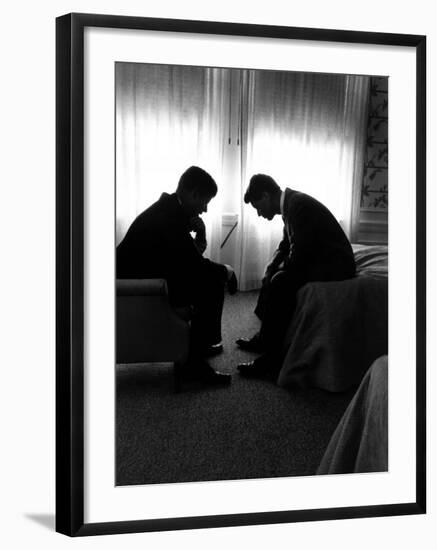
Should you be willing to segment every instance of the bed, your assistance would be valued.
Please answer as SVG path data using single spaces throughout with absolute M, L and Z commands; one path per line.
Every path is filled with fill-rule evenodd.
M 317 471 L 317 474 L 338 474 L 360 472 L 376 472 L 387 471 L 388 467 L 388 368 L 387 355 L 377 359 L 365 374 L 360 385 L 333 434 Z
M 357 276 L 347 281 L 307 283 L 298 293 L 295 313 L 288 328 L 284 342 L 284 360 L 276 383 L 281 386 L 314 386 L 328 391 L 337 392 L 345 391 L 359 385 L 369 366 L 379 357 L 388 353 L 388 250 L 386 246 L 353 245 L 357 268 Z

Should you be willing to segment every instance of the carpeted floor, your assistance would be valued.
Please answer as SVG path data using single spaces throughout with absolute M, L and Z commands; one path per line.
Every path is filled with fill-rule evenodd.
M 116 457 L 116 484 L 123 485 L 295 476 L 314 474 L 332 433 L 353 394 L 332 394 L 315 389 L 291 390 L 280 388 L 266 380 L 250 380 L 240 377 L 236 370 L 237 362 L 250 360 L 255 355 L 239 350 L 233 343 L 238 336 L 250 336 L 257 330 L 258 322 L 253 312 L 257 293 L 249 292 L 226 297 L 223 319 L 223 339 L 226 352 L 210 360 L 215 368 L 234 374 L 231 386 L 223 388 L 190 387 L 179 393 L 174 392 L 173 368 L 169 365 L 121 365 L 117 367 Z

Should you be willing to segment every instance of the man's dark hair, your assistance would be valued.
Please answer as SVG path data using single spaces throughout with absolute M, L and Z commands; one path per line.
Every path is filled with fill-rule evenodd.
M 191 192 L 195 191 L 200 197 L 214 197 L 217 193 L 217 185 L 211 175 L 201 168 L 196 166 L 190 166 L 182 175 L 179 180 L 177 188 L 177 192 Z
M 260 199 L 263 193 L 267 193 L 272 195 L 280 191 L 280 188 L 273 178 L 265 174 L 254 174 L 251 178 L 247 189 L 244 196 L 244 202 L 247 204 L 251 202 L 256 201 Z

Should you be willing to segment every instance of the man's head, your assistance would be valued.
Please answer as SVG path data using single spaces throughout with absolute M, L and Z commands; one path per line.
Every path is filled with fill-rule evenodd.
M 250 204 L 257 210 L 258 216 L 261 216 L 271 221 L 275 215 L 280 213 L 280 205 L 281 189 L 271 176 L 263 174 L 256 174 L 251 178 L 247 189 L 244 196 L 244 201 L 246 204 Z
M 182 175 L 177 186 L 176 193 L 180 201 L 182 206 L 188 217 L 192 217 L 197 216 L 207 211 L 207 206 L 209 202 L 217 193 L 217 186 L 213 178 L 204 170 L 196 166 L 190 166 Z

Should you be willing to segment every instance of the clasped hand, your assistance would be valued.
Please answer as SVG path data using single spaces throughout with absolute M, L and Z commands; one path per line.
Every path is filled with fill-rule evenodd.
M 198 237 L 205 237 L 206 233 L 206 230 L 204 222 L 199 216 L 198 216 L 191 218 L 189 224 L 190 231 L 192 231 L 197 234 L 195 235 Z
M 202 219 L 198 216 L 197 216 L 190 219 L 189 226 L 190 231 L 195 232 L 195 237 L 194 241 L 199 252 L 203 254 L 207 247 L 206 234 L 206 230 L 205 225 Z

